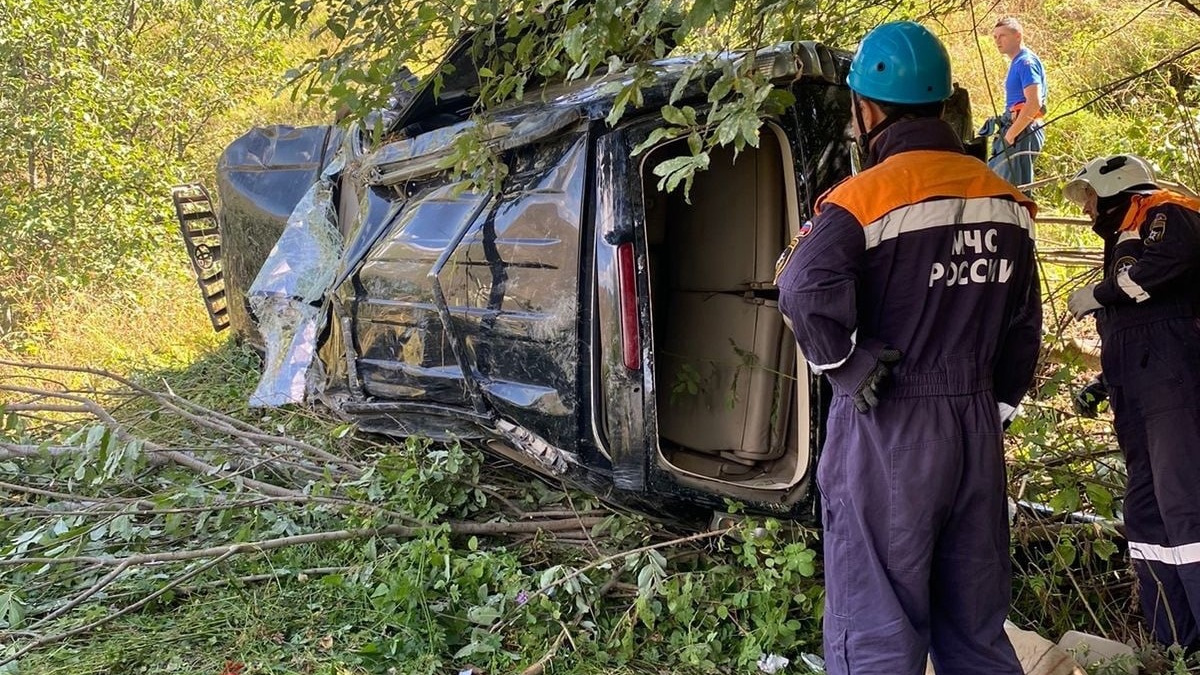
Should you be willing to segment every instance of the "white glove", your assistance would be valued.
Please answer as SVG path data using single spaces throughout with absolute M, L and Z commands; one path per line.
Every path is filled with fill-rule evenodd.
M 998 406 L 999 415 L 1002 427 L 1005 431 L 1012 422 L 1022 411 L 1022 406 L 1013 406 L 999 401 Z
M 1081 319 L 1089 314 L 1102 309 L 1102 305 L 1096 300 L 1094 293 L 1097 283 L 1093 283 L 1082 287 L 1073 292 L 1068 299 L 1068 309 L 1073 314 L 1076 319 Z
M 1008 423 L 1016 418 L 1020 411 L 1020 406 L 1015 407 L 1005 403 L 1001 402 L 998 405 L 999 413 L 1002 423 Z

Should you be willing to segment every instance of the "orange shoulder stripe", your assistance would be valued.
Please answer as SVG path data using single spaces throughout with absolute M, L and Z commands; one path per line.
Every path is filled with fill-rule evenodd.
M 1167 190 L 1161 190 L 1149 194 L 1133 196 L 1131 205 L 1119 229 L 1121 232 L 1139 229 L 1145 220 L 1149 210 L 1167 204 L 1175 204 L 1194 211 L 1200 212 L 1200 200 Z
M 816 208 L 817 214 L 825 204 L 835 204 L 847 210 L 865 227 L 897 208 L 937 198 L 964 198 L 1007 197 L 1022 204 L 1033 218 L 1038 208 L 1032 201 L 994 173 L 980 160 L 958 152 L 934 150 L 920 150 L 899 153 L 834 187 L 819 200 Z

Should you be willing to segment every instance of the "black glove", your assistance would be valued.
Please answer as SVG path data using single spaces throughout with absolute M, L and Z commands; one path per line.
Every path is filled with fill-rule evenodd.
M 860 413 L 865 413 L 879 404 L 879 394 L 883 385 L 890 373 L 892 366 L 901 360 L 902 354 L 899 350 L 891 348 L 884 348 L 878 355 L 876 364 L 855 392 L 853 398 L 854 405 Z
M 1084 417 L 1093 418 L 1097 416 L 1099 404 L 1108 399 L 1108 390 L 1102 376 L 1098 375 L 1077 391 L 1073 398 L 1073 406 L 1076 413 Z

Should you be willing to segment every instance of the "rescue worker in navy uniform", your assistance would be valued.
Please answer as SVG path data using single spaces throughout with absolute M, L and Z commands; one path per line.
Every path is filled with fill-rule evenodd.
M 854 129 L 870 167 L 818 198 L 814 217 L 779 260 L 780 307 L 812 369 L 827 376 L 834 393 L 817 478 L 822 495 L 826 597 L 823 646 L 829 675 L 920 675 L 930 655 L 939 675 L 1017 675 L 1023 672 L 1004 629 L 1011 584 L 1002 422 L 1011 418 L 1031 381 L 1041 340 L 1041 307 L 1034 260 L 1033 203 L 964 150 L 959 138 L 940 117 L 951 90 L 950 60 L 942 43 L 919 23 L 899 22 L 881 25 L 864 38 L 849 70 Z
M 1134 155 L 1119 155 L 1091 160 L 1064 188 L 1064 196 L 1081 205 L 1094 222 L 1093 230 L 1104 239 L 1104 280 L 1084 287 L 1069 296 L 1068 307 L 1077 319 L 1094 313 L 1101 338 L 1102 380 L 1093 381 L 1077 399 L 1076 406 L 1090 416 L 1107 392 L 1115 419 L 1117 438 L 1126 460 L 1128 480 L 1123 510 L 1130 555 L 1137 577 L 1144 616 L 1156 639 L 1164 645 L 1178 644 L 1194 649 L 1200 646 L 1197 624 L 1200 614 L 1200 310 L 1200 200 L 1159 188 L 1149 163 Z

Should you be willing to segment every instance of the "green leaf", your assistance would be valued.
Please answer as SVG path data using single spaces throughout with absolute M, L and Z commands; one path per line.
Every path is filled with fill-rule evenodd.
M 691 83 L 698 69 L 698 66 L 703 65 L 703 61 L 699 64 L 685 70 L 680 78 L 675 84 L 669 97 L 669 103 L 674 104 L 682 97 L 687 90 L 688 85 Z
M 1099 539 L 1092 543 L 1093 553 L 1099 558 L 1106 561 L 1119 551 L 1115 543 L 1108 539 Z
M 1067 568 L 1074 564 L 1077 556 L 1077 550 L 1075 544 L 1069 541 L 1060 541 L 1054 551 L 1054 560 L 1056 568 L 1061 569 Z
M 640 143 L 632 150 L 631 154 L 635 156 L 640 154 L 647 150 L 656 146 L 665 139 L 673 138 L 675 134 L 674 130 L 666 127 L 657 127 L 649 134 L 645 140 Z
M 766 113 L 773 115 L 779 115 L 796 104 L 796 98 L 789 89 L 773 88 L 770 92 L 763 104 L 763 108 Z
M 1097 514 L 1106 517 L 1113 517 L 1114 494 L 1106 487 L 1097 483 L 1089 483 L 1085 486 L 1085 490 L 1088 500 Z
M 648 564 L 640 568 L 637 578 L 637 585 L 639 596 L 646 597 L 650 596 L 657 585 L 656 583 L 659 577 L 658 573 L 654 565 Z
M 761 124 L 761 120 L 755 113 L 748 111 L 740 116 L 740 133 L 743 140 L 752 147 L 758 147 L 759 132 L 758 131 Z
M 498 608 L 489 606 L 477 606 L 467 610 L 467 619 L 473 623 L 483 626 L 490 626 L 503 615 Z
M 8 630 L 18 630 L 23 624 L 25 616 L 25 604 L 15 590 L 12 590 L 4 592 L 0 592 L 0 620 Z
M 1058 513 L 1067 513 L 1077 511 L 1080 503 L 1078 488 L 1074 485 L 1061 490 L 1050 500 L 1049 505 Z
M 733 75 L 727 74 L 721 76 L 709 91 L 708 98 L 710 102 L 716 103 L 720 101 L 728 95 L 734 86 L 736 79 Z
M 672 105 L 666 105 L 661 108 L 662 117 L 669 123 L 679 126 L 685 126 L 689 123 L 685 115 L 682 110 Z

